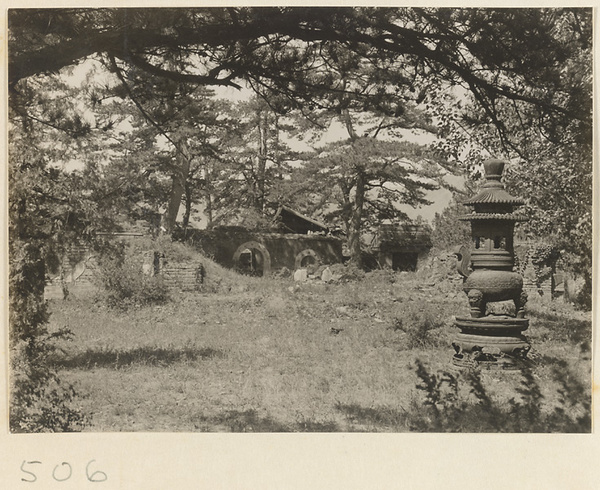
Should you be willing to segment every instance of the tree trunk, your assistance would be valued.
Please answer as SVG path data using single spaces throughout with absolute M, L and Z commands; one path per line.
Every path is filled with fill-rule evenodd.
M 354 200 L 350 222 L 348 241 L 348 247 L 350 254 L 350 263 L 361 269 L 363 265 L 362 263 L 361 246 L 360 241 L 362 226 L 362 217 L 364 204 L 366 183 L 365 174 L 362 170 L 358 170 L 356 177 L 356 186 Z
M 163 218 L 162 231 L 165 234 L 171 234 L 175 226 L 181 202 L 182 196 L 185 191 L 185 186 L 190 170 L 190 163 L 189 148 L 184 138 L 178 141 L 178 148 L 176 159 L 176 168 L 173 175 L 173 181 L 168 206 Z
M 358 136 L 354 128 L 353 122 L 350 114 L 347 108 L 343 108 L 341 112 L 341 119 L 344 124 L 349 135 L 351 141 L 355 141 L 358 137 Z
M 365 199 L 366 177 L 364 169 L 360 168 L 355 168 L 355 190 L 354 201 L 352 204 L 348 230 L 348 248 L 350 255 L 350 263 L 362 269 L 362 260 L 360 239 L 362 230 L 362 217 Z M 348 109 L 342 109 L 341 114 L 341 119 L 345 126 L 351 141 L 354 141 L 359 138 L 356 132 Z
M 192 207 L 192 190 L 190 182 L 186 181 L 184 186 L 185 188 L 185 207 L 184 214 L 182 218 L 182 226 L 185 231 L 189 225 Z
M 274 117 L 274 124 L 273 147 L 273 159 L 275 163 L 277 170 L 277 177 L 279 181 L 283 181 L 283 174 L 280 156 L 280 134 L 279 121 L 279 117 L 275 112 Z
M 255 206 L 258 211 L 263 212 L 265 203 L 265 187 L 266 169 L 268 146 L 268 113 L 263 110 L 259 110 L 258 115 L 259 146 L 258 159 L 258 167 L 256 177 L 256 185 Z
M 206 161 L 204 168 L 205 190 L 205 196 L 206 202 L 205 211 L 205 215 L 207 219 L 207 228 L 211 229 L 213 225 L 213 220 L 212 197 L 212 180 L 210 168 L 210 162 Z

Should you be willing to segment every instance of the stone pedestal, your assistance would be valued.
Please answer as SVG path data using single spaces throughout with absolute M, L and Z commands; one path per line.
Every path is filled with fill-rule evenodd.
M 455 351 L 453 358 L 453 363 L 458 366 L 465 367 L 478 367 L 509 369 L 518 369 L 523 366 L 526 361 L 526 357 L 531 347 L 525 336 L 521 333 L 529 327 L 529 320 L 503 316 L 489 316 L 482 318 L 465 318 L 457 317 L 454 324 L 461 332 L 456 335 L 452 345 Z

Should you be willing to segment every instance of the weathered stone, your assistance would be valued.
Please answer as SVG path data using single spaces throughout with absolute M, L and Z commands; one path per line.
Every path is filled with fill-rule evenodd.
M 328 267 L 324 269 L 321 275 L 321 280 L 328 283 L 329 282 L 331 282 L 333 278 L 333 274 L 330 269 Z
M 275 275 L 275 277 L 284 278 L 288 278 L 292 276 L 291 270 L 286 267 L 281 267 L 283 268 L 279 269 Z
M 308 277 L 308 274 L 306 269 L 299 269 L 295 271 L 294 276 L 294 281 L 297 282 L 303 282 L 307 281 Z

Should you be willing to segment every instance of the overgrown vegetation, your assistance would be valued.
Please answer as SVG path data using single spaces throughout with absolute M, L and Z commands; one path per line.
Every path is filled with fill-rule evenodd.
M 61 382 L 49 359 L 59 354 L 55 346 L 69 338 L 68 331 L 50 320 L 43 299 L 46 267 L 56 265 L 69 244 L 92 241 L 99 231 L 109 232 L 141 220 L 171 235 L 183 203 L 182 228 L 187 228 L 201 202 L 209 225 L 232 219 L 248 225 L 261 223 L 266 209 L 285 203 L 346 230 L 351 261 L 359 267 L 344 270 L 338 285 L 291 286 L 278 278 L 259 283 L 209 270 L 202 303 L 208 312 L 205 322 L 221 325 L 230 308 L 232 330 L 216 329 L 209 338 L 197 324 L 199 294 L 186 304 L 168 302 L 168 292 L 161 279 L 140 273 L 136 252 L 100 256 L 100 279 L 110 311 L 104 319 L 108 326 L 124 312 L 146 320 L 133 328 L 127 323 L 111 338 L 146 339 L 155 329 L 155 346 L 109 345 L 100 350 L 133 359 L 146 349 L 177 360 L 159 349 L 179 321 L 187 337 L 201 336 L 206 343 L 224 343 L 214 349 L 228 353 L 214 362 L 244 362 L 242 345 L 252 352 L 258 339 L 280 336 L 297 341 L 274 345 L 276 352 L 320 358 L 330 355 L 358 377 L 348 359 L 369 355 L 358 341 L 392 353 L 442 349 L 447 339 L 448 313 L 423 314 L 434 304 L 446 303 L 454 312 L 462 306 L 451 298 L 453 284 L 430 278 L 431 290 L 415 287 L 407 275 L 397 282 L 376 282 L 362 272 L 361 234 L 384 221 L 404 218 L 399 205 L 425 204 L 430 190 L 449 183 L 440 175 L 447 171 L 477 180 L 480 162 L 492 154 L 512 161 L 505 176 L 508 191 L 528 197 L 529 233 L 537 237 L 557 237 L 569 269 L 584 277 L 583 307 L 591 307 L 592 263 L 592 9 L 487 9 L 335 8 L 328 10 L 326 26 L 319 9 L 241 8 L 201 9 L 115 9 L 12 9 L 9 13 L 9 41 L 11 361 L 13 365 L 11 427 L 35 430 L 71 430 L 84 425 L 71 385 Z M 453 210 L 439 219 L 439 246 L 458 243 L 466 230 L 454 226 Z M 240 105 L 218 97 L 210 86 L 254 89 L 254 97 Z M 254 408 L 235 406 L 224 420 L 275 421 Z M 343 350 L 323 353 L 323 339 L 314 331 L 298 332 L 307 325 L 334 333 Z M 345 128 L 347 139 L 321 146 L 333 121 Z M 295 419 L 296 427 L 334 427 L 303 412 Z M 103 330 L 87 313 L 73 326 L 74 344 L 88 325 Z M 336 379 L 318 378 L 316 391 L 325 394 L 336 390 Z M 167 256 L 186 260 L 186 250 L 165 242 Z M 563 340 L 576 355 L 588 355 L 584 348 L 565 333 Z M 168 335 L 159 327 L 160 308 L 170 312 Z M 355 414 L 372 413 L 349 401 L 339 403 Z M 427 135 L 434 144 L 422 146 L 407 142 Z M 255 358 L 279 364 L 259 348 Z M 357 383 L 365 392 L 380 377 Z M 301 155 L 285 142 L 313 149 Z M 535 269 L 540 281 L 551 272 L 547 267 Z M 77 302 L 64 302 L 56 310 L 77 308 Z M 84 82 L 72 84 L 75 65 Z M 414 298 L 392 298 L 407 289 Z M 455 86 L 470 87 L 457 97 Z M 82 355 L 94 357 L 86 345 Z M 586 319 L 575 330 L 587 329 Z
M 514 374 L 521 379 L 515 389 L 515 396 L 504 402 L 500 402 L 491 396 L 479 370 L 470 370 L 460 374 L 455 374 L 448 371 L 441 371 L 436 374 L 431 373 L 423 363 L 416 361 L 416 373 L 420 381 L 416 387 L 424 393 L 425 398 L 422 406 L 414 407 L 408 418 L 411 429 L 420 432 L 506 432 L 510 433 L 531 432 L 560 432 L 564 433 L 591 432 L 591 406 L 587 388 L 569 372 L 566 362 L 561 362 L 553 368 L 552 375 L 558 386 L 557 391 L 559 398 L 554 406 L 546 407 L 540 385 L 531 369 L 526 369 Z
M 142 256 L 139 250 L 123 245 L 119 247 L 112 247 L 109 252 L 105 251 L 98 259 L 98 269 L 95 278 L 100 288 L 98 299 L 105 302 L 109 307 L 127 309 L 133 306 L 139 306 L 165 303 L 169 298 L 169 291 L 161 276 L 156 276 L 145 273 L 142 268 Z
M 71 332 L 67 329 L 62 328 L 49 332 L 47 325 L 49 315 L 43 296 L 43 279 L 45 267 L 38 248 L 30 244 L 25 244 L 11 255 L 9 286 L 11 291 L 9 308 L 10 336 L 10 406 L 9 427 L 12 432 L 58 432 L 79 431 L 85 427 L 88 420 L 77 404 L 78 393 L 72 384 L 62 381 L 52 363 L 52 359 L 58 354 L 57 342 L 71 340 Z
M 433 308 L 423 309 L 419 304 L 415 307 L 411 307 L 400 316 L 393 317 L 391 330 L 403 332 L 405 334 L 402 339 L 403 344 L 406 349 L 437 347 L 442 344 L 443 338 L 440 334 L 442 328 L 446 326 L 446 323 L 439 313 Z

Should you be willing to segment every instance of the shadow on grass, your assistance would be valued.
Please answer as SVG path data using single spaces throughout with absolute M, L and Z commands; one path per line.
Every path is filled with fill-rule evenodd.
M 195 361 L 200 359 L 219 358 L 224 356 L 222 351 L 210 348 L 171 348 L 141 347 L 129 350 L 88 350 L 74 356 L 54 360 L 54 366 L 61 368 L 73 369 L 112 368 L 116 369 L 134 365 L 163 367 L 177 363 Z
M 542 340 L 568 341 L 576 344 L 586 342 L 590 343 L 592 336 L 592 324 L 591 320 L 583 320 L 560 317 L 550 314 L 544 314 L 540 316 L 536 314 L 534 317 L 536 318 L 538 325 L 545 327 L 548 329 L 542 336 Z
M 358 427 L 354 427 L 354 430 L 363 430 L 367 431 L 380 430 L 393 430 L 399 432 L 404 432 L 409 430 L 409 412 L 397 410 L 387 407 L 382 406 L 378 407 L 364 407 L 357 404 L 344 404 L 338 403 L 336 407 L 353 425 L 364 426 L 364 430 Z
M 195 426 L 200 430 L 208 432 L 228 431 L 233 432 L 300 432 L 336 432 L 340 430 L 338 426 L 333 422 L 322 423 L 313 421 L 304 421 L 300 423 L 286 424 L 276 420 L 269 416 L 260 416 L 255 409 L 245 410 L 246 411 L 231 410 L 215 416 L 209 417 L 201 416 Z
M 276 420 L 269 416 L 262 416 L 252 409 L 243 411 L 235 410 L 230 410 L 214 416 L 200 416 L 196 422 L 196 428 L 201 431 L 212 432 L 272 432 L 276 433 L 305 432 L 313 433 L 320 432 L 367 432 L 388 431 L 405 432 L 409 430 L 407 413 L 384 407 L 367 408 L 356 404 L 347 405 L 339 404 L 335 408 L 343 413 L 351 423 L 353 427 L 343 427 L 332 421 L 321 422 L 305 419 L 292 423 L 284 423 Z

